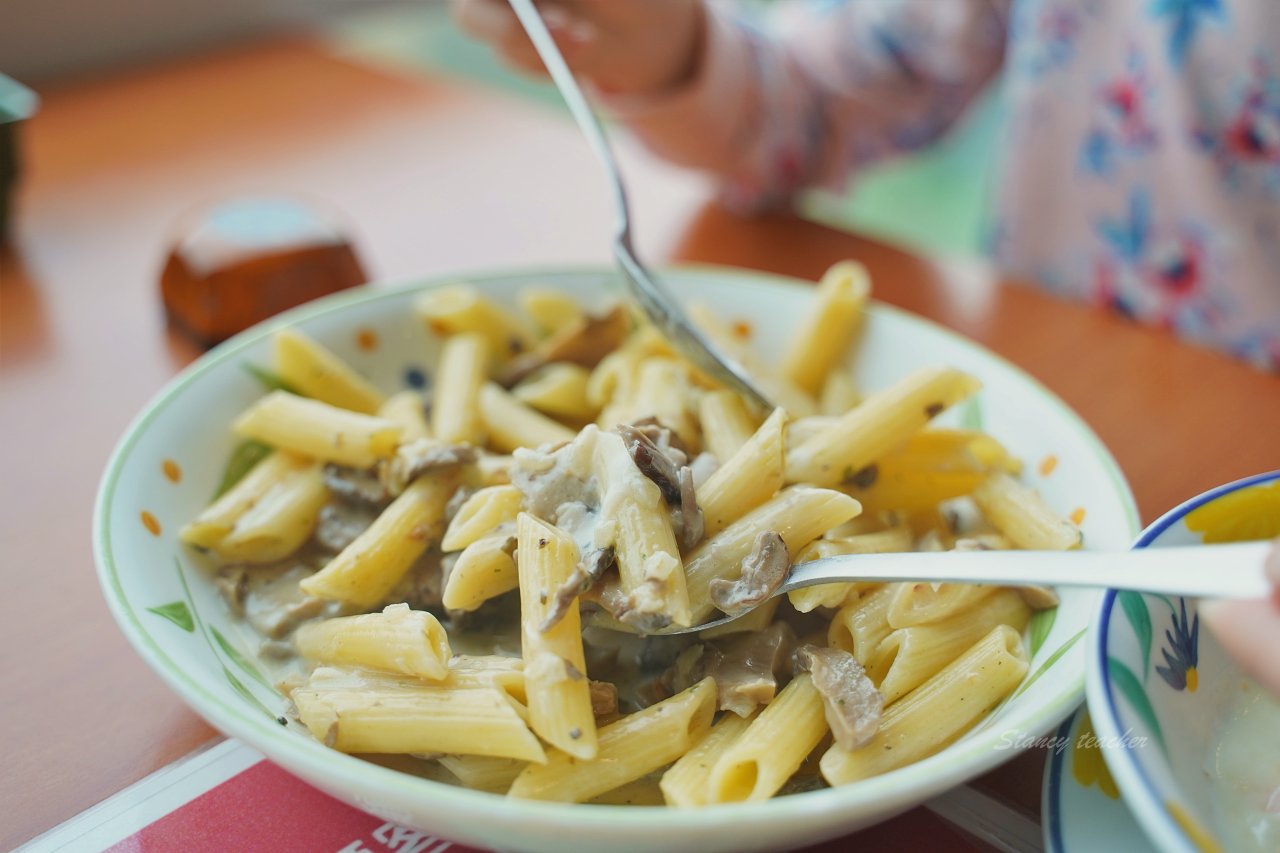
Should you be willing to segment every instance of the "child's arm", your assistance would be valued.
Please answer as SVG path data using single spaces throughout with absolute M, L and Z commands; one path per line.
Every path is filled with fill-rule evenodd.
M 1010 0 L 878 0 L 784 3 L 768 31 L 757 29 L 700 0 L 565 0 L 541 4 L 573 69 L 602 91 L 605 108 L 630 125 L 651 148 L 673 161 L 718 173 L 726 180 L 730 200 L 749 207 L 776 203 L 806 185 L 841 186 L 852 171 L 867 163 L 926 145 L 944 132 L 999 69 L 1003 59 Z M 536 59 L 500 0 L 457 0 L 464 25 L 496 45 L 510 62 L 537 69 Z

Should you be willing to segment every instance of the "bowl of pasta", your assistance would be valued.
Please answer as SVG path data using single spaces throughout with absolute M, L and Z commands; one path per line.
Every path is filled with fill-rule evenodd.
M 1280 848 L 1280 701 L 1246 676 L 1208 630 L 1202 632 L 1198 599 L 1110 589 L 1103 597 L 1087 640 L 1092 661 L 1087 678 L 1088 705 L 1114 785 L 1152 842 L 1163 851 L 1225 850 L 1260 853 Z M 1280 470 L 1225 484 L 1192 498 L 1162 516 L 1145 529 L 1134 547 L 1153 548 L 1269 539 L 1280 536 Z
M 676 268 L 665 274 L 706 334 L 745 364 L 779 408 L 760 412 L 692 367 L 621 301 L 612 269 L 525 270 L 364 289 L 316 301 L 247 331 L 207 354 L 165 388 L 126 431 L 104 474 L 95 515 L 95 551 L 101 583 L 117 622 L 139 654 L 206 720 L 322 790 L 393 822 L 488 848 L 530 850 L 776 850 L 816 842 L 892 816 L 1007 759 L 1066 718 L 1083 696 L 1085 633 L 1097 592 L 919 583 L 825 585 L 768 598 L 790 565 L 826 556 L 890 551 L 1128 547 L 1139 526 L 1132 496 L 1114 461 L 1081 419 L 1029 376 L 953 332 L 871 300 L 864 270 L 846 262 L 813 284 L 720 267 Z M 728 614 L 737 618 L 712 630 L 673 636 L 666 632 Z

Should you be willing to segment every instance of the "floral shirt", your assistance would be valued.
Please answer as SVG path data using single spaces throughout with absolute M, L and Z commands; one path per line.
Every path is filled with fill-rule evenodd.
M 1102 304 L 1269 369 L 1280 370 L 1280 0 L 791 0 L 765 30 L 714 8 L 709 14 L 706 54 L 695 79 L 680 90 L 641 100 L 615 100 L 612 107 L 654 150 L 677 161 L 722 174 L 727 201 L 741 209 L 780 203 L 810 185 L 840 189 L 865 165 L 936 140 L 1001 72 L 1007 119 L 990 248 L 1003 269 L 1066 296 Z

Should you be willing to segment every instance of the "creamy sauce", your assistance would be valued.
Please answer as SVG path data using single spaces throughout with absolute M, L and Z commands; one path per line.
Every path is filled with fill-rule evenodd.
M 1209 776 L 1213 808 L 1219 837 L 1228 850 L 1270 853 L 1280 850 L 1280 702 L 1253 684 L 1246 682 L 1218 726 L 1218 735 L 1206 768 Z

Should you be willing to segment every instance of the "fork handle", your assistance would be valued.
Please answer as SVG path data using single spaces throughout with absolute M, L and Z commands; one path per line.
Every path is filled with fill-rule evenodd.
M 1195 597 L 1252 598 L 1267 596 L 1272 588 L 1264 570 L 1264 559 L 1271 546 L 1267 541 L 1231 544 L 1146 548 L 1121 552 L 1093 551 L 990 551 L 868 554 L 829 557 L 795 566 L 783 588 L 790 590 L 824 583 L 860 581 L 933 581 L 983 584 L 1103 587 Z

